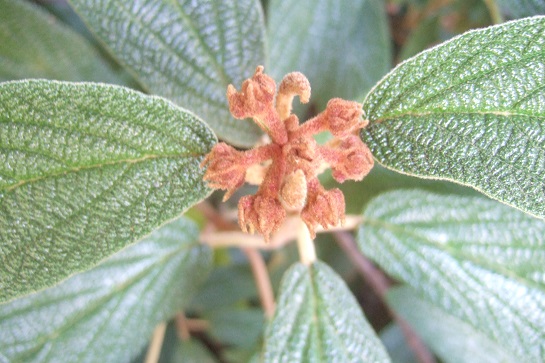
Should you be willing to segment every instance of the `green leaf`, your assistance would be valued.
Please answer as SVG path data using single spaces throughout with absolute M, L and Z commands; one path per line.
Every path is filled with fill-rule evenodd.
M 69 0 L 91 29 L 123 64 L 131 70 L 149 92 L 163 96 L 196 113 L 209 123 L 219 137 L 237 145 L 250 146 L 255 142 L 260 134 L 258 127 L 250 121 L 235 120 L 230 116 L 225 94 L 228 84 L 233 83 L 238 90 L 243 80 L 251 76 L 257 65 L 264 63 L 264 23 L 260 3 L 256 0 L 230 1 L 210 0 L 196 1 L 146 0 L 129 3 L 123 0 Z
M 57 286 L 0 306 L 0 350 L 8 362 L 54 362 L 65 361 L 69 356 L 71 361 L 118 362 L 127 361 L 139 353 L 149 339 L 156 324 L 171 317 L 185 305 L 210 270 L 212 259 L 211 249 L 199 244 L 197 227 L 187 219 L 180 219 L 152 233 L 149 237 L 111 257 L 93 269 L 73 276 Z
M 364 103 L 364 110 L 372 125 L 361 132 L 362 138 L 370 147 L 376 159 L 389 168 L 405 173 L 425 177 L 451 180 L 471 186 L 494 198 L 537 216 L 545 217 L 545 183 L 543 177 L 545 170 L 545 93 L 542 88 L 545 78 L 545 16 L 512 22 L 482 30 L 472 31 L 421 54 L 401 64 L 382 80 L 370 93 Z
M 0 0 L 0 63 L 0 81 L 13 80 L 27 78 L 42 78 L 72 81 L 93 81 L 123 84 L 119 78 L 100 57 L 97 51 L 82 37 L 58 22 L 55 18 L 44 11 L 26 1 L 16 0 Z
M 408 283 L 419 295 L 504 348 L 507 353 L 524 362 L 544 361 L 545 354 L 545 222 L 497 202 L 479 197 L 443 196 L 415 190 L 385 193 L 369 203 L 364 213 L 364 222 L 359 229 L 358 240 L 361 251 L 374 260 L 394 277 Z
M 338 97 L 349 99 L 357 99 L 365 95 L 374 84 L 391 68 L 391 55 L 389 30 L 383 2 L 379 0 L 271 0 L 268 9 L 268 36 L 270 47 L 270 61 L 271 73 L 279 82 L 285 74 L 294 71 L 300 71 L 306 75 L 312 87 L 312 102 L 318 105 L 318 110 L 322 110 L 331 98 Z
M 392 322 L 380 330 L 380 338 L 388 353 L 393 363 L 419 363 L 413 352 L 409 347 L 407 343 L 407 340 L 398 324 Z
M 231 306 L 209 311 L 203 314 L 203 318 L 209 322 L 208 334 L 217 341 L 224 345 L 246 348 L 252 348 L 257 345 L 262 335 L 264 324 L 264 313 L 261 308 L 239 307 L 234 307 Z
M 536 15 L 545 15 L 545 2 L 542 0 L 496 0 L 498 4 L 504 12 L 515 18 L 521 18 Z
M 197 340 L 192 339 L 187 341 L 182 341 L 177 344 L 171 362 L 176 363 L 182 362 L 185 363 L 213 363 L 217 362 L 213 354 L 209 352 L 205 346 L 201 342 Z
M 364 317 L 356 300 L 342 279 L 326 265 L 317 261 L 310 267 L 297 263 L 286 272 L 281 285 L 275 315 L 266 332 L 264 362 L 371 362 L 386 362 L 390 361 L 380 341 Z
M 442 362 L 449 363 L 470 362 L 475 363 L 520 362 L 508 354 L 500 344 L 491 340 L 481 332 L 476 330 L 468 324 L 453 316 L 422 298 L 409 287 L 391 289 L 388 294 L 388 302 L 411 326 L 433 350 L 440 358 Z
M 192 308 L 201 312 L 204 310 L 214 310 L 239 303 L 246 300 L 258 298 L 258 294 L 251 268 L 246 264 L 233 264 L 226 266 L 221 266 L 214 269 L 205 283 L 193 300 L 191 306 Z
M 0 84 L 0 302 L 52 285 L 74 273 L 91 267 L 104 258 L 140 239 L 165 222 L 178 216 L 185 210 L 207 196 L 210 192 L 203 181 L 199 163 L 215 142 L 212 132 L 195 116 L 158 97 L 150 97 L 125 88 L 100 84 L 76 84 L 51 81 L 19 81 Z

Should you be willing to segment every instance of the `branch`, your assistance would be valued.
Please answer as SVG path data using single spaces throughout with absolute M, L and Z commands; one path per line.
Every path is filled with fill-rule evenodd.
M 333 232 L 334 238 L 345 253 L 355 266 L 357 270 L 383 301 L 386 301 L 386 295 L 388 290 L 391 286 L 391 284 L 383 272 L 379 269 L 357 249 L 353 236 L 346 232 Z M 420 363 L 435 363 L 435 358 L 409 324 L 391 308 L 385 304 L 394 321 L 399 325 L 406 340 L 408 345 L 411 349 Z
M 275 307 L 274 294 L 267 268 L 262 256 L 259 251 L 253 248 L 242 248 L 250 263 L 262 306 L 264 310 L 265 316 L 269 319 L 273 318 Z

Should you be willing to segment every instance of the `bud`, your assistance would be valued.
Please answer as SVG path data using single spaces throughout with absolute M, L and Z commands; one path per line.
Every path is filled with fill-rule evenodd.
M 245 166 L 243 162 L 244 158 L 243 153 L 238 151 L 225 143 L 222 142 L 215 145 L 210 153 L 206 155 L 200 166 L 207 167 L 203 180 L 208 181 L 210 188 L 228 190 L 224 197 L 224 201 L 228 199 L 244 183 L 246 170 Z
M 359 128 L 363 128 L 366 124 L 362 119 L 362 105 L 356 102 L 343 100 L 335 97 L 328 102 L 324 115 L 326 125 L 333 135 L 337 137 L 343 137 L 349 135 Z
M 331 165 L 332 171 L 332 175 L 337 181 L 341 183 L 348 179 L 355 180 L 361 180 L 369 173 L 373 166 L 374 162 L 372 154 L 368 147 L 361 140 L 358 136 L 350 135 L 350 136 L 342 140 L 338 146 L 338 153 L 337 162 Z
M 307 192 L 307 183 L 306 178 L 304 173 L 300 168 L 286 176 L 285 180 L 280 193 L 280 196 L 286 207 L 293 210 L 301 210 L 304 206 L 306 202 Z
M 301 103 L 308 103 L 310 98 L 311 88 L 308 80 L 301 72 L 293 72 L 286 75 L 283 79 L 280 84 L 276 102 L 276 109 L 279 115 L 281 121 L 289 117 L 291 111 L 293 99 L 298 94 Z
M 338 188 L 327 191 L 325 190 L 321 190 L 314 194 L 308 196 L 307 204 L 301 213 L 301 217 L 309 229 L 312 238 L 315 238 L 316 233 L 315 230 L 319 224 L 326 229 L 330 226 L 335 226 L 344 223 L 345 215 L 345 203 L 344 196 Z
M 244 81 L 240 92 L 237 92 L 233 85 L 229 85 L 227 91 L 227 97 L 229 104 L 231 114 L 236 118 L 241 119 L 250 117 L 254 118 L 256 117 L 261 119 L 273 109 L 273 103 L 276 90 L 276 85 L 273 79 L 263 73 L 263 66 L 258 66 L 253 77 Z
M 270 240 L 270 235 L 280 227 L 286 216 L 286 211 L 277 199 L 265 195 L 261 195 L 258 191 L 257 195 L 245 196 L 240 199 L 238 206 L 238 217 L 239 225 L 243 232 L 247 233 L 256 231 L 260 234 L 262 234 L 267 242 Z

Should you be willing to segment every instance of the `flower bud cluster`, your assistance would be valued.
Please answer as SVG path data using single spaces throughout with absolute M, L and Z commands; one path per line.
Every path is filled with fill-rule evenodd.
M 361 180 L 373 168 L 373 158 L 369 149 L 357 135 L 357 131 L 369 123 L 362 119 L 362 104 L 335 98 L 329 101 L 325 111 L 301 125 L 291 110 L 294 97 L 299 96 L 301 102 L 306 103 L 310 97 L 310 85 L 306 77 L 297 71 L 284 76 L 276 93 L 276 84 L 272 78 L 263 73 L 263 66 L 258 66 L 253 77 L 243 82 L 240 92 L 230 85 L 226 91 L 231 113 L 236 118 L 252 118 L 271 139 L 272 143 L 245 151 L 239 151 L 224 143 L 218 143 L 202 162 L 202 166 L 207 168 L 204 178 L 212 188 L 227 190 L 224 201 L 244 184 L 247 169 L 254 164 L 267 165 L 267 170 L 256 194 L 240 198 L 238 206 L 239 225 L 244 232 L 258 232 L 268 240 L 271 234 L 279 228 L 289 211 L 299 213 L 313 237 L 318 226 L 325 228 L 344 223 L 345 197 L 339 189 L 325 190 L 317 178 L 324 163 L 331 167 L 333 177 L 340 182 L 347 180 Z M 318 145 L 312 135 L 328 130 L 334 136 L 333 140 L 325 145 Z

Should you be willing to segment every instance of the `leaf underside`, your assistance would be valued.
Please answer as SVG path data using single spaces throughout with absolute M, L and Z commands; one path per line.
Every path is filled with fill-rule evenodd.
M 28 78 L 41 78 L 71 81 L 92 81 L 122 84 L 121 80 L 101 58 L 97 51 L 82 37 L 60 23 L 55 18 L 44 11 L 26 1 L 16 0 L 0 0 L 0 65 L 0 81 L 14 80 Z
M 357 302 L 341 278 L 323 262 L 317 262 L 309 267 L 299 263 L 293 266 L 285 273 L 281 285 L 275 315 L 266 331 L 264 357 L 264 362 L 386 362 L 390 361 L 382 345 L 369 324 L 365 319 Z
M 391 55 L 389 31 L 383 2 L 379 0 L 272 0 L 268 6 L 268 37 L 270 48 L 270 63 L 271 73 L 278 82 L 289 72 L 300 71 L 308 78 L 312 87 L 311 102 L 316 105 L 318 110 L 323 110 L 329 100 L 336 97 L 357 100 L 367 93 L 371 88 L 391 68 Z
M 187 219 L 179 219 L 152 233 L 147 238 L 111 257 L 92 269 L 76 275 L 54 287 L 0 306 L 0 350 L 8 362 L 56 362 L 68 360 L 82 362 L 128 362 L 145 346 L 157 324 L 170 318 L 187 304 L 198 286 L 208 274 L 213 259 L 210 249 L 198 243 L 198 228 Z
M 521 18 L 536 15 L 545 15 L 545 2 L 541 0 L 497 0 L 497 2 L 504 12 L 511 16 L 515 18 Z
M 448 363 L 470 362 L 475 363 L 518 363 L 517 359 L 507 353 L 501 345 L 491 340 L 481 332 L 476 330 L 468 324 L 452 316 L 446 311 L 441 309 L 422 298 L 409 287 L 404 286 L 391 289 L 388 293 L 388 303 L 402 318 L 408 322 L 415 331 L 443 362 Z
M 247 0 L 231 2 L 215 0 L 192 1 L 184 0 L 147 0 L 135 2 L 127 2 L 123 0 L 69 0 L 89 27 L 108 48 L 117 59 L 128 68 L 148 91 L 167 98 L 199 115 L 210 125 L 219 137 L 237 145 L 252 146 L 260 135 L 259 128 L 252 122 L 232 119 L 225 94 L 228 85 L 232 83 L 238 88 L 244 79 L 251 77 L 257 65 L 265 63 L 264 42 L 264 19 L 258 0 Z
M 536 17 L 512 22 L 482 30 L 472 31 L 414 57 L 398 66 L 371 91 L 364 103 L 364 110 L 371 123 L 360 135 L 370 147 L 376 159 L 387 167 L 408 174 L 431 178 L 447 179 L 471 186 L 496 199 L 536 216 L 545 217 L 545 88 L 545 17 Z
M 0 84 L 0 302 L 55 284 L 75 272 L 87 269 L 125 246 L 138 240 L 207 196 L 210 192 L 203 181 L 199 163 L 215 142 L 214 134 L 197 117 L 160 98 L 147 96 L 121 87 L 98 84 L 76 84 L 51 81 L 20 81 Z
M 479 197 L 445 196 L 415 190 L 385 193 L 373 200 L 364 211 L 364 221 L 358 232 L 358 240 L 361 251 L 373 259 L 394 277 L 406 282 L 425 300 L 443 310 L 505 349 L 506 353 L 520 361 L 531 362 L 544 361 L 545 355 L 545 222 L 497 202 Z

